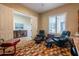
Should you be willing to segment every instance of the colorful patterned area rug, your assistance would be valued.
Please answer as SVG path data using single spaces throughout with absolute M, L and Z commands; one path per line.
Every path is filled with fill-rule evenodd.
M 47 48 L 45 45 L 45 42 L 41 42 L 40 44 L 37 44 L 33 41 L 30 41 L 26 42 L 26 43 L 24 47 L 18 47 L 18 48 L 16 52 L 15 56 L 71 56 L 70 49 L 68 48 L 61 48 L 54 44 L 53 44 L 51 48 Z

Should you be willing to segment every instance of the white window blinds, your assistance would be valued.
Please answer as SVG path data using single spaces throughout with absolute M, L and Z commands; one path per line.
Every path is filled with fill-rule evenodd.
M 66 13 L 65 13 L 63 14 L 62 14 L 54 16 L 49 17 L 49 33 L 56 34 L 56 33 L 60 33 L 65 30 L 66 30 L 65 22 L 66 18 Z

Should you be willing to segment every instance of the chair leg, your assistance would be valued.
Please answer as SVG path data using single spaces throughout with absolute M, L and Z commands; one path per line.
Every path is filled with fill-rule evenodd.
M 52 44 L 51 43 L 47 43 L 46 47 L 49 48 L 53 47 L 52 46 Z
M 71 54 L 74 56 L 78 56 L 78 53 L 75 47 L 71 47 Z
M 16 45 L 14 45 L 14 55 L 16 52 Z
M 5 48 L 3 48 L 3 54 L 5 54 Z

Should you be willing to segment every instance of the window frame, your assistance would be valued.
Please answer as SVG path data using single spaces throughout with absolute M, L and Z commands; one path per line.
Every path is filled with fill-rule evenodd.
M 56 17 L 56 29 L 55 27 L 56 33 L 51 33 L 52 34 L 60 34 L 62 33 L 57 33 L 57 16 L 64 15 L 65 15 L 65 21 L 64 19 L 65 23 L 65 31 L 66 29 L 66 24 L 67 16 L 67 12 L 59 14 L 58 14 L 50 16 L 49 15 L 49 21 L 50 19 L 52 17 Z M 49 22 L 48 20 L 48 33 L 50 34 L 50 28 L 49 30 L 50 24 L 49 26 Z

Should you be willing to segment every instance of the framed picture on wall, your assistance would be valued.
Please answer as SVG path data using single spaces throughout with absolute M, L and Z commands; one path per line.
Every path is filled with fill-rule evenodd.
M 23 30 L 24 28 L 24 24 L 19 23 L 15 23 L 15 29 L 18 30 Z

